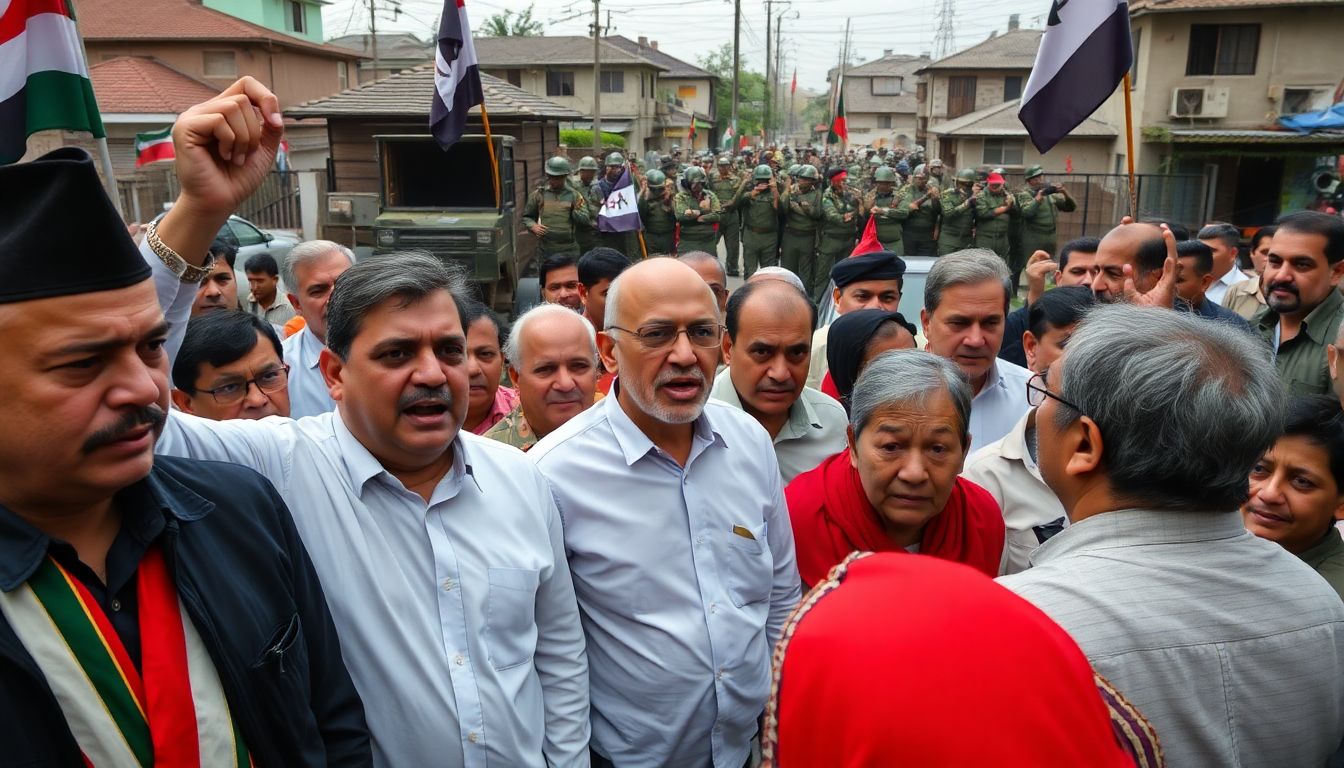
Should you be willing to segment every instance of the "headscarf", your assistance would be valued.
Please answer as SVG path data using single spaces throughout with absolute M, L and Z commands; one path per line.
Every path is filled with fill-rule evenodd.
M 916 330 L 900 313 L 874 309 L 863 309 L 841 315 L 830 326 L 827 336 L 827 366 L 832 382 L 842 401 L 847 400 L 856 382 L 867 345 L 883 323 L 893 320 L 906 328 L 914 335 Z
M 1113 693 L 1108 705 L 1105 681 L 1096 676 L 1076 642 L 1044 613 L 1025 600 L 969 568 L 931 558 L 890 554 L 855 555 L 841 564 L 801 602 L 787 622 L 773 659 L 771 696 L 766 711 L 762 744 L 765 768 L 855 768 L 878 765 L 1031 767 L 1048 765 L 1113 768 L 1163 765 L 1157 737 L 1134 708 Z

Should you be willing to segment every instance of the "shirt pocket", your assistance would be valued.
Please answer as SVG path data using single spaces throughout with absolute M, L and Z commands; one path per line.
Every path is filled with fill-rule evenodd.
M 535 569 L 507 568 L 490 567 L 487 572 L 489 585 L 487 601 L 486 642 L 490 662 L 498 672 L 529 662 L 532 658 L 536 643 L 535 598 L 539 580 L 539 571 Z
M 748 538 L 730 530 L 723 532 L 728 544 L 724 551 L 724 571 L 727 590 L 735 606 L 740 607 L 768 600 L 773 582 L 773 557 L 765 543 L 767 524 L 763 522 L 756 526 L 741 526 L 751 533 L 754 538 Z

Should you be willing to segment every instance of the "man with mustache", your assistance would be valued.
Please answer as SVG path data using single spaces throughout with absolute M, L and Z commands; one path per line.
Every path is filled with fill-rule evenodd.
M 746 765 L 769 690 L 771 649 L 801 592 L 782 481 L 769 437 L 750 416 L 719 401 L 706 402 L 723 332 L 713 294 L 693 268 L 672 259 L 649 259 L 623 272 L 611 286 L 599 349 L 606 368 L 618 373 L 611 394 L 543 439 L 527 453 L 548 480 L 564 521 L 565 544 L 592 657 L 592 761 L 594 766 L 713 766 L 736 768 Z
M 1344 299 L 1338 290 L 1344 271 L 1344 220 L 1321 212 L 1300 211 L 1280 216 L 1272 239 L 1263 277 L 1267 306 L 1255 316 L 1252 325 L 1274 349 L 1277 370 L 1286 388 L 1293 394 L 1330 394 L 1332 390 L 1325 349 L 1334 342 L 1344 314 Z
M 782 281 L 748 283 L 733 293 L 728 302 L 723 350 L 728 367 L 717 375 L 710 396 L 743 410 L 757 420 L 770 436 L 785 484 L 846 447 L 847 415 L 839 402 L 819 391 L 805 386 L 809 365 L 812 331 L 817 312 L 805 293 Z
M 325 309 L 326 333 L 319 363 L 336 411 L 301 419 L 207 421 L 176 412 L 168 419 L 159 452 L 244 464 L 268 477 L 288 504 L 324 587 L 355 686 L 367 704 L 374 763 L 381 766 L 584 765 L 588 740 L 587 666 L 583 638 L 561 540 L 561 524 L 545 480 L 516 450 L 467 433 L 468 383 L 466 307 L 472 290 L 464 276 L 430 255 L 403 253 L 364 258 L 337 277 Z M 189 109 L 174 128 L 177 171 L 183 194 L 173 211 L 190 211 L 162 233 L 154 255 L 190 262 L 202 260 L 209 235 L 255 189 L 273 163 L 280 136 L 279 120 L 261 125 L 251 103 L 226 96 Z M 171 327 L 185 320 L 192 294 L 152 255 L 159 297 Z M 274 103 L 272 94 L 249 80 L 249 88 Z
M 0 305 L 0 419 L 0 739 L 6 764 L 78 767 L 90 765 L 371 766 L 365 714 L 346 667 L 326 599 L 284 503 L 270 484 L 250 470 L 233 465 L 153 456 L 169 400 L 169 333 L 145 257 L 134 243 L 105 193 L 91 159 L 84 151 L 65 147 L 33 162 L 0 168 Z M 146 234 L 148 244 L 168 236 L 202 260 L 227 210 L 185 240 L 179 236 L 194 204 L 187 184 L 184 199 Z M 184 325 L 205 271 L 160 267 L 179 295 L 178 318 Z M 231 86 L 224 99 L 246 94 L 266 108 L 277 141 L 281 125 L 275 98 L 250 80 Z M 183 124 L 200 131 L 199 115 L 187 115 Z M 79 211 L 79 227 L 70 227 L 70 211 Z M 274 165 L 273 153 L 256 177 Z

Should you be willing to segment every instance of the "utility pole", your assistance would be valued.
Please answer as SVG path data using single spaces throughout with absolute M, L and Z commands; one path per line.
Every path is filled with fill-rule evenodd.
M 773 97 L 772 76 L 772 40 L 771 27 L 773 16 L 772 4 L 780 0 L 765 0 L 767 12 L 765 41 L 766 45 L 766 73 L 764 86 L 765 90 L 763 109 L 763 121 L 762 125 L 763 131 L 767 136 L 770 129 Z
M 593 149 L 600 165 L 604 162 L 601 158 L 602 143 L 601 134 L 601 112 L 600 108 L 601 80 L 600 45 L 601 29 L 600 0 L 593 0 L 593 72 L 594 84 L 592 128 L 593 132 Z
M 369 26 L 370 36 L 371 51 L 373 62 L 373 72 L 372 81 L 378 80 L 379 58 L 377 43 L 375 0 L 368 0 L 368 4 L 370 16 Z M 356 74 L 356 82 L 359 78 Z
M 733 48 L 733 69 L 730 128 L 736 138 L 737 133 L 740 71 L 740 40 L 741 18 L 741 0 L 734 0 L 734 25 Z M 740 143 L 740 138 L 734 139 Z
M 782 102 L 779 85 L 782 56 L 781 35 L 784 13 L 781 12 L 776 19 L 775 30 L 775 42 L 774 46 L 775 62 L 772 84 L 772 92 L 777 102 Z M 772 112 L 777 115 L 782 105 L 777 103 Z M 779 132 L 777 127 L 773 132 L 777 142 Z M 784 122 L 779 119 L 780 124 Z

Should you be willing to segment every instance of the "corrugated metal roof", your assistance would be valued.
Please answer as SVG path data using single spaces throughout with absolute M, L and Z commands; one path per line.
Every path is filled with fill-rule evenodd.
M 1036 53 L 1044 31 L 1032 29 L 1015 29 L 989 38 L 976 45 L 926 65 L 919 71 L 958 69 L 1031 69 L 1034 65 Z
M 434 66 L 431 62 L 378 81 L 286 109 L 284 114 L 295 117 L 386 116 L 406 117 L 424 116 L 427 121 L 434 92 Z M 487 108 L 493 117 L 538 117 L 565 120 L 583 117 L 580 113 L 518 88 L 483 72 L 481 78 Z M 479 107 L 473 107 L 470 114 L 479 115 Z
M 1289 131 L 1221 129 L 1168 129 L 1172 143 L 1216 143 L 1241 144 L 1344 144 L 1344 131 L 1319 131 L 1309 134 L 1301 134 Z
M 492 68 L 530 66 L 578 65 L 592 66 L 594 53 L 592 38 L 575 36 L 536 36 L 532 37 L 474 37 L 473 42 L 480 66 Z M 643 65 L 666 71 L 667 67 L 626 51 L 609 42 L 604 42 L 599 46 L 602 64 Z
M 1015 99 L 930 126 L 928 130 L 931 134 L 957 136 L 1028 136 L 1017 114 L 1019 100 Z M 1109 123 L 1089 117 L 1068 135 L 1075 138 L 1107 138 L 1119 135 L 1119 131 Z

